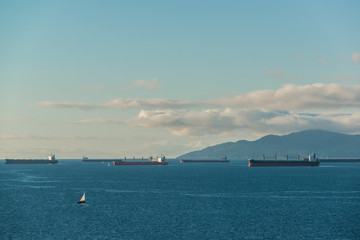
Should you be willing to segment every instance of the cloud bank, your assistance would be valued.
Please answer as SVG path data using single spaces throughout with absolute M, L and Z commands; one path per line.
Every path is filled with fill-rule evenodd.
M 178 111 L 174 110 L 156 111 L 142 111 L 133 119 L 127 122 L 128 125 L 149 128 L 166 128 L 171 134 L 182 136 L 213 134 L 227 134 L 239 131 L 246 130 L 256 135 L 269 132 L 274 133 L 280 133 L 292 131 L 297 131 L 309 129 L 326 129 L 336 131 L 351 133 L 360 133 L 360 113 L 335 113 L 309 114 L 286 111 L 239 110 L 227 108 L 223 110 L 216 109 L 212 110 L 206 110 L 198 112 L 192 111 Z
M 118 108 L 122 109 L 137 108 L 181 108 L 201 106 L 205 104 L 196 102 L 178 100 L 164 99 L 159 98 L 157 99 L 130 99 L 116 98 L 106 103 L 98 104 L 77 103 L 65 102 L 56 102 L 46 101 L 35 103 L 29 103 L 30 106 L 36 106 L 52 108 L 76 108 L 85 109 L 106 108 Z
M 183 136 L 193 136 L 217 134 L 233 134 L 237 132 L 245 131 L 255 135 L 262 135 L 268 133 L 284 133 L 309 129 L 322 129 L 350 133 L 360 133 L 360 85 L 354 86 L 347 86 L 339 84 L 327 84 L 318 83 L 309 85 L 295 85 L 289 84 L 274 90 L 260 90 L 238 95 L 231 98 L 222 98 L 199 102 L 167 99 L 126 99 L 118 98 L 102 104 L 40 102 L 31 105 L 53 108 L 75 108 L 88 109 L 99 108 L 140 109 L 138 115 L 130 119 L 106 119 L 100 118 L 75 121 L 69 124 L 123 124 L 134 127 L 153 128 L 166 128 L 172 135 Z M 321 112 L 316 114 L 308 114 L 317 111 Z
M 166 99 L 161 98 L 153 99 L 129 99 L 117 98 L 105 103 L 96 104 L 63 102 L 55 102 L 47 101 L 35 103 L 29 105 L 53 108 L 78 108 L 82 109 L 105 108 L 114 108 L 127 109 L 131 108 L 146 109 L 152 108 L 157 109 L 177 109 L 193 107 L 206 107 L 210 108 L 217 107 L 225 107 L 255 109 L 270 110 L 298 110 L 321 109 L 360 108 L 360 85 L 352 86 L 347 86 L 339 84 L 327 84 L 318 83 L 310 85 L 303 85 L 301 86 L 289 84 L 275 90 L 263 90 L 255 91 L 245 94 L 241 94 L 231 98 L 223 98 L 200 102 Z
M 356 107 L 355 108 L 360 107 L 360 85 L 354 86 L 348 86 L 337 84 L 329 84 L 315 83 L 317 84 L 299 86 L 288 84 L 277 90 L 260 90 L 236 96 L 232 98 L 224 98 L 214 101 L 220 106 L 250 108 L 254 108 L 266 110 L 298 110 L 321 109 L 335 109 Z
M 360 113 L 333 113 L 311 114 L 288 111 L 243 110 L 237 109 L 225 108 L 227 109 L 216 109 L 197 111 L 175 110 L 159 110 L 153 111 L 141 110 L 137 116 L 132 119 L 127 120 L 111 119 L 90 119 L 74 122 L 72 124 L 125 124 L 132 127 L 155 128 L 166 128 L 172 135 L 183 136 L 220 135 L 233 134 L 237 132 L 246 131 L 254 135 L 261 135 L 265 133 L 283 133 L 311 129 L 322 129 L 342 132 L 347 133 L 360 133 Z

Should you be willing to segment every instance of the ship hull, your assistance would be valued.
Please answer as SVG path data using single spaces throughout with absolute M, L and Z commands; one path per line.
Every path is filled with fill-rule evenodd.
M 5 164 L 57 164 L 58 162 L 58 160 L 54 160 L 40 159 L 5 159 Z
M 137 165 L 168 165 L 168 162 L 127 162 L 117 161 L 113 161 L 113 164 L 116 166 L 120 166 Z
M 277 167 L 282 166 L 286 167 L 288 166 L 295 167 L 299 167 L 304 166 L 304 167 L 308 166 L 312 167 L 315 166 L 319 166 L 320 162 L 321 161 L 297 161 L 279 160 L 275 161 L 271 160 L 258 160 L 250 159 L 248 165 L 250 167 Z

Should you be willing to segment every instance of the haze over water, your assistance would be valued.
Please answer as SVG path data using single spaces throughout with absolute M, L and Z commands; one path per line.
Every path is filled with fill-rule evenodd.
M 221 164 L 181 164 L 176 160 L 170 160 L 169 166 L 116 166 L 98 163 L 81 163 L 77 160 L 61 160 L 56 165 L 4 165 L 1 161 L 0 170 L 0 239 L 265 239 L 359 239 L 360 189 L 360 163 L 323 163 L 318 167 L 291 167 L 249 168 L 246 161 L 233 161 Z M 85 191 L 87 196 L 85 205 L 75 204 Z

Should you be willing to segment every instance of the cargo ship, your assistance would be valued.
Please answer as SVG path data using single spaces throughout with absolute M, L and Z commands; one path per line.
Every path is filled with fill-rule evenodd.
M 225 163 L 229 162 L 229 161 L 226 156 L 224 157 L 223 157 L 219 160 L 202 159 L 180 159 L 180 163 Z
M 318 158 L 317 159 L 315 154 L 312 155 L 309 155 L 309 158 L 304 158 L 301 160 L 276 160 L 276 156 L 274 160 L 265 160 L 265 158 L 263 155 L 263 160 L 261 160 L 249 159 L 248 167 L 262 167 L 281 166 L 319 166 L 320 162 Z
M 139 160 L 135 160 L 135 158 L 132 159 L 134 160 L 127 160 L 126 158 L 123 160 L 117 160 L 113 161 L 113 163 L 115 166 L 132 165 L 168 165 L 168 163 L 165 159 L 165 156 L 160 156 L 162 157 L 152 158 L 154 157 L 149 157 L 148 161 L 145 161 L 143 158 L 140 162 Z
M 50 154 L 52 155 L 48 156 L 48 159 L 5 159 L 5 164 L 54 164 L 58 163 L 58 160 L 55 159 L 55 155 L 54 154 Z
M 86 156 L 82 156 L 84 157 L 79 161 L 82 162 L 110 162 L 117 161 L 120 159 L 90 159 Z

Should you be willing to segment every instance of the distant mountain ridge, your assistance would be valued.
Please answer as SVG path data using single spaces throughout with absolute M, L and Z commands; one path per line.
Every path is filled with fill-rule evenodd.
M 254 141 L 241 140 L 236 142 L 228 142 L 208 147 L 201 150 L 195 151 L 180 156 L 177 158 L 186 159 L 219 159 L 223 156 L 226 156 L 230 159 L 262 158 L 263 154 L 266 156 L 274 156 L 276 153 L 278 157 L 280 157 L 288 155 L 293 158 L 300 154 L 301 157 L 305 157 L 312 153 L 317 153 L 319 158 L 360 158 L 360 135 L 351 135 L 322 130 L 306 130 L 281 136 L 273 135 L 268 135 Z

